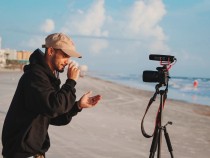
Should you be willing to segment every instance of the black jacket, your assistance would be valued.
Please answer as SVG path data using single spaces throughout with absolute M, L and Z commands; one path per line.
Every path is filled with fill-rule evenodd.
M 22 158 L 32 156 L 39 153 L 45 153 L 49 149 L 50 145 L 50 140 L 48 134 L 48 130 L 49 124 L 56 125 L 65 125 L 69 123 L 74 115 L 76 115 L 79 111 L 76 100 L 75 89 L 76 81 L 69 79 L 66 80 L 65 85 L 64 83 L 60 89 L 60 80 L 56 78 L 45 61 L 44 54 L 38 49 L 31 55 L 29 60 L 30 64 L 24 67 L 24 73 L 20 79 L 15 93 L 9 109 L 4 122 L 2 134 L 2 140 L 3 148 L 2 153 L 4 157 L 11 158 Z

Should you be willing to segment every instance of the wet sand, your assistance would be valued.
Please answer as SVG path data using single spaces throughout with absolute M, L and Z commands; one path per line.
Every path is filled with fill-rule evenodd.
M 144 91 L 128 87 L 118 84 L 86 76 L 84 78 L 80 78 L 76 86 L 78 99 L 85 93 L 90 90 L 95 94 L 102 94 L 102 100 L 96 107 L 89 109 L 85 109 L 75 117 L 69 125 L 65 126 L 50 126 L 49 133 L 51 140 L 51 147 L 47 153 L 47 157 L 52 158 L 58 158 L 56 157 L 66 158 L 145 158 L 149 157 L 152 138 L 146 138 L 142 135 L 140 126 L 142 118 L 153 92 Z M 169 121 L 173 121 L 173 125 L 168 125 L 167 128 L 172 144 L 174 157 L 185 158 L 209 158 L 210 154 L 210 107 L 202 105 L 192 104 L 180 101 L 167 99 L 163 113 L 163 118 L 162 125 Z M 1 89 L 0 94 L 0 130 L 2 130 L 3 121 L 16 88 L 21 72 L 0 72 L 0 85 Z M 157 99 L 152 105 L 145 119 L 145 129 L 150 135 L 154 129 L 154 123 L 159 103 L 159 99 Z M 161 154 L 162 158 L 166 158 L 170 157 L 165 140 L 163 135 Z M 66 74 L 61 76 L 62 81 L 64 82 Z

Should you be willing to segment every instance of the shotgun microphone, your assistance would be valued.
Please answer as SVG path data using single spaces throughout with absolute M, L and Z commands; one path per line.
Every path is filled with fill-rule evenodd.
M 149 57 L 150 60 L 163 61 L 168 61 L 173 62 L 177 59 L 173 56 L 169 55 L 164 55 L 154 54 L 150 54 Z

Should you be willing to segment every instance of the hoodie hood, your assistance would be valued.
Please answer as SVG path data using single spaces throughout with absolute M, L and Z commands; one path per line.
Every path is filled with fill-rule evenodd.
M 39 64 L 43 66 L 46 66 L 45 57 L 44 59 L 44 54 L 40 49 L 36 49 L 31 55 L 29 59 L 31 65 L 32 64 Z
M 23 70 L 25 71 L 23 72 L 26 72 L 32 69 L 42 69 L 46 74 L 47 72 L 48 76 L 55 77 L 53 73 L 49 67 L 45 60 L 44 54 L 40 49 L 36 49 L 31 55 L 29 59 L 30 64 L 26 65 Z

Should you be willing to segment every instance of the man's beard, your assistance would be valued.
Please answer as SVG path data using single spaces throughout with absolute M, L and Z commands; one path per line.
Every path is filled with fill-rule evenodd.
M 62 65 L 62 68 L 59 69 L 58 65 L 55 69 L 57 72 L 62 73 L 64 72 L 66 65 Z
M 60 73 L 63 73 L 64 71 L 65 66 L 64 68 L 60 70 L 59 69 L 55 70 Z

